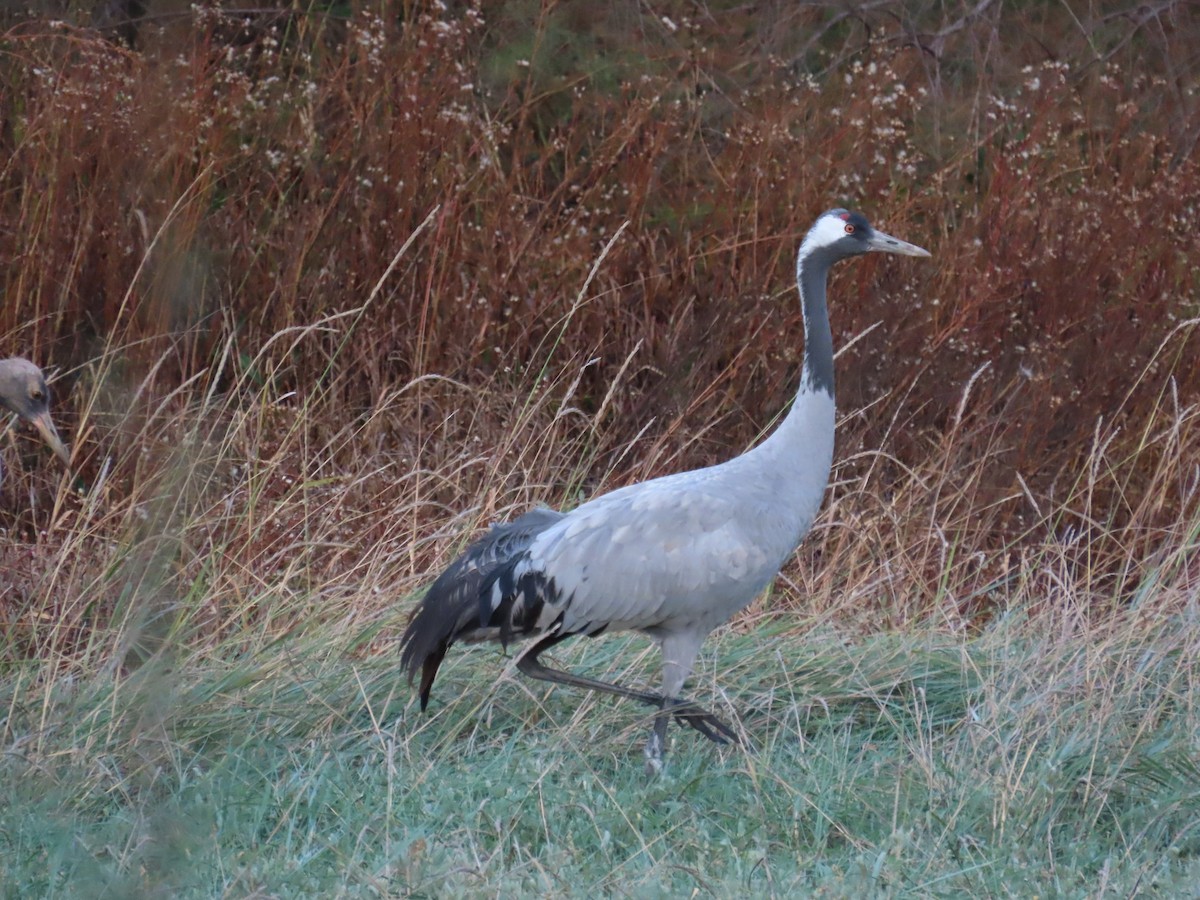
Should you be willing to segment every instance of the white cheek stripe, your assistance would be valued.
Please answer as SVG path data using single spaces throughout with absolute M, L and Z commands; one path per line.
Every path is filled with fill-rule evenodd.
M 803 256 L 807 251 L 835 243 L 845 237 L 845 221 L 835 215 L 821 217 L 805 238 L 799 255 Z

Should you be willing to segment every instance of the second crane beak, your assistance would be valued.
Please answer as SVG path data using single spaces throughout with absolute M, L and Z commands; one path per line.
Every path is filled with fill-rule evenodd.
M 71 457 L 68 449 L 60 438 L 48 412 L 44 410 L 30 417 L 29 421 L 39 433 L 44 440 L 63 463 L 70 469 Z
M 874 229 L 868 244 L 869 251 L 885 252 L 916 257 L 931 257 L 930 252 L 920 247 Z

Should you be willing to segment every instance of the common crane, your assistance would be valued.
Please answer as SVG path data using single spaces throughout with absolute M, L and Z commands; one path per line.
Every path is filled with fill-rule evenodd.
M 833 345 L 826 303 L 827 274 L 835 261 L 873 251 L 928 257 L 928 251 L 873 229 L 862 214 L 834 208 L 819 217 L 800 245 L 796 272 L 806 334 L 800 387 L 789 413 L 770 436 L 749 451 L 721 464 L 636 483 L 599 496 L 566 513 L 537 508 L 507 524 L 495 525 L 447 567 L 427 591 L 403 634 L 401 661 L 411 683 L 420 670 L 419 701 L 424 711 L 440 664 L 453 642 L 538 637 L 516 662 L 520 672 L 535 678 L 635 699 L 659 709 L 644 750 L 648 771 L 661 771 L 670 715 L 719 744 L 738 740 L 732 728 L 679 694 L 706 635 L 752 601 L 768 585 L 808 531 L 820 505 L 831 467 L 835 424 Z M 538 660 L 543 651 L 574 635 L 594 636 L 620 630 L 639 630 L 659 643 L 663 662 L 662 694 L 641 691 L 547 667 Z
M 5 408 L 33 426 L 61 461 L 70 468 L 70 452 L 60 438 L 49 414 L 49 391 L 42 371 L 33 363 L 23 358 L 14 357 L 0 360 L 0 407 Z M 3 476 L 3 469 L 0 465 L 0 480 Z

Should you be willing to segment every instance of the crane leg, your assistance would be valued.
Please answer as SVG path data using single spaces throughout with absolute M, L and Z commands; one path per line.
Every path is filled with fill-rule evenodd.
M 543 637 L 528 649 L 517 661 L 517 667 L 523 674 L 536 679 L 612 694 L 659 708 L 651 738 L 647 745 L 648 759 L 653 745 L 657 745 L 659 759 L 665 744 L 667 720 L 672 716 L 716 743 L 739 742 L 736 733 L 719 719 L 691 702 L 650 692 L 639 691 L 615 684 L 544 666 L 538 659 L 539 654 L 572 635 L 555 633 Z

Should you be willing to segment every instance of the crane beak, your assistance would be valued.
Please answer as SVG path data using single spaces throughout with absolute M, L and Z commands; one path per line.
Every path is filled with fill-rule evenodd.
M 39 433 L 43 439 L 68 469 L 70 468 L 71 458 L 68 448 L 61 440 L 51 419 L 48 411 L 43 411 L 30 417 L 29 421 Z
M 930 252 L 920 247 L 874 229 L 867 246 L 869 251 L 883 252 L 918 257 L 931 257 Z

